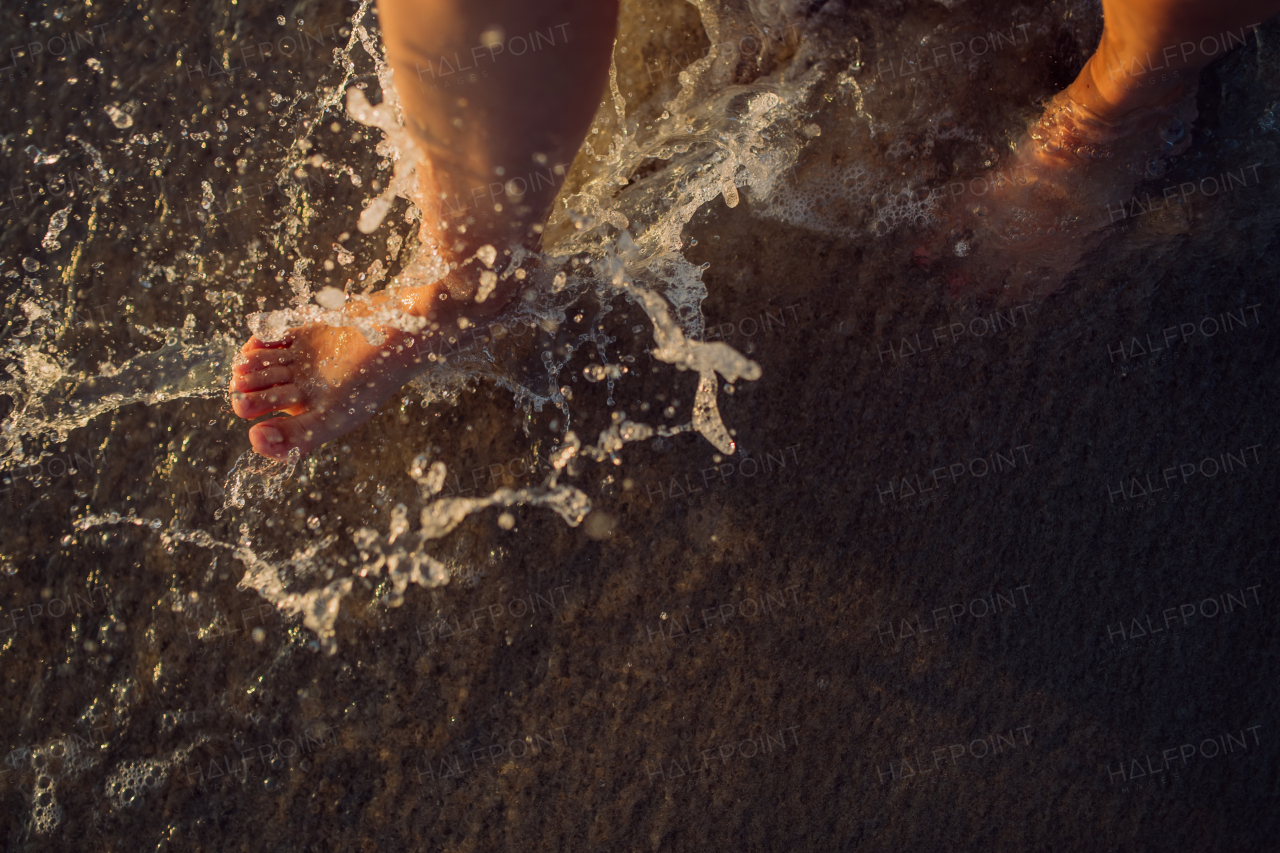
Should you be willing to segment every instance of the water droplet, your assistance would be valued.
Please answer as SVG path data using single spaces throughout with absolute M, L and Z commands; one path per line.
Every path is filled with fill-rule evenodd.
M 346 294 L 336 287 L 326 286 L 319 291 L 315 297 L 316 303 L 327 310 L 338 310 L 346 303 Z
M 113 105 L 108 105 L 104 109 L 115 127 L 119 129 L 126 129 L 132 126 L 134 122 L 133 117 L 126 112 Z

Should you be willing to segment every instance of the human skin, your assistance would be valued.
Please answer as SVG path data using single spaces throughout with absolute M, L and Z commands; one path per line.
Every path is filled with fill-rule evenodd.
M 1197 73 L 1224 53 L 1220 46 L 1201 50 L 1202 41 L 1263 22 L 1280 12 L 1280 1 L 1262 0 L 1103 0 L 1104 29 L 1097 49 L 1064 93 L 1102 118 L 1113 122 L 1139 109 L 1171 103 L 1189 86 L 1193 86 Z M 1196 47 L 1184 50 L 1180 47 L 1188 43 Z M 1146 68 L 1158 69 L 1143 74 Z
M 384 327 L 385 339 L 375 347 L 354 327 L 319 323 L 293 330 L 278 343 L 250 338 L 233 370 L 230 392 L 234 413 L 247 419 L 284 412 L 249 429 L 253 449 L 271 459 L 286 459 L 295 451 L 300 455 L 359 426 L 422 367 L 426 335 L 489 316 L 511 295 L 501 287 L 477 305 L 477 264 L 464 267 L 480 248 L 537 247 L 541 227 L 602 98 L 610 64 L 617 17 L 617 0 L 380 0 L 380 22 L 406 125 L 427 158 L 418 170 L 416 204 L 422 215 L 422 247 L 456 270 L 436 283 L 392 288 L 369 299 L 351 301 L 343 312 L 353 322 L 391 309 L 429 323 L 417 334 Z M 461 86 L 463 64 L 474 68 Z
M 1070 273 L 1107 238 L 1117 210 L 1121 213 L 1139 183 L 1162 175 L 1168 161 L 1191 146 L 1199 71 L 1250 36 L 1250 28 L 1280 11 L 1280 0 L 1214 3 L 1210 0 L 1104 0 L 1104 29 L 1097 49 L 1068 88 L 1054 95 L 1039 118 L 1015 144 L 1009 161 L 983 178 L 981 185 L 991 189 L 981 198 L 967 198 L 940 213 L 941 224 L 914 253 L 913 262 L 927 266 L 940 263 L 953 296 L 1020 300 L 1046 296 L 1061 289 Z
M 393 67 L 407 126 L 427 154 L 431 169 L 423 172 L 424 187 L 469 205 L 476 197 L 475 190 L 550 167 L 572 163 L 602 99 L 610 64 L 618 10 L 617 0 L 387 0 L 380 0 L 378 8 L 388 60 Z M 487 210 L 493 196 L 486 191 L 465 234 L 453 229 L 448 237 L 472 250 L 486 243 L 499 246 L 536 243 L 531 227 L 544 223 L 563 177 L 553 182 L 527 180 L 523 198 L 501 211 Z
M 478 305 L 475 275 L 463 267 L 481 246 L 534 248 L 564 176 L 553 168 L 574 160 L 606 86 L 619 0 L 379 0 L 380 25 L 408 127 L 425 156 L 415 200 L 423 216 L 421 241 L 456 271 L 433 285 L 402 286 L 345 308 L 352 322 L 393 306 L 404 315 L 430 320 L 428 330 L 417 334 L 386 328 L 386 340 L 374 347 L 352 326 L 313 324 L 270 344 L 253 337 L 243 349 L 229 389 L 235 414 L 247 419 L 285 412 L 249 429 L 254 450 L 275 460 L 310 450 L 363 424 L 421 365 L 423 335 L 466 319 L 485 319 L 511 295 L 500 290 Z M 978 244 L 973 272 L 953 271 L 959 282 L 987 279 L 974 287 L 1009 288 L 1004 272 L 1034 260 L 1052 269 L 1023 273 L 1023 287 L 1003 291 L 1010 296 L 1052 292 L 1083 254 L 1099 230 L 1082 215 L 1127 196 L 1140 178 L 1127 164 L 1176 154 L 1190 142 L 1185 127 L 1195 118 L 1194 95 L 1198 72 L 1222 53 L 1199 50 L 1200 40 L 1263 21 L 1280 11 L 1280 0 L 1105 0 L 1102 41 L 1073 83 L 1057 97 L 1019 152 L 1014 174 L 1031 175 L 1030 186 L 1007 186 L 987 198 L 996 212 L 959 211 L 941 239 Z M 509 181 L 549 169 L 550 180 L 523 181 L 524 194 L 512 194 Z M 1107 158 L 1080 156 L 1081 146 L 1106 149 Z M 1038 219 L 1046 226 L 1031 237 L 1025 223 Z M 1150 57 L 1161 57 L 1161 70 L 1152 72 Z M 1198 48 L 1167 53 L 1190 41 Z M 1084 224 L 1063 229 L 1063 220 Z M 517 56 L 516 39 L 527 48 Z

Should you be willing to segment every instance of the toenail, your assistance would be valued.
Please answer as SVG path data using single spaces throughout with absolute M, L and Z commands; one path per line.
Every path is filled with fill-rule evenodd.
M 284 441 L 284 436 L 277 429 L 270 427 L 264 427 L 261 431 L 262 435 L 269 443 L 276 444 L 280 443 Z

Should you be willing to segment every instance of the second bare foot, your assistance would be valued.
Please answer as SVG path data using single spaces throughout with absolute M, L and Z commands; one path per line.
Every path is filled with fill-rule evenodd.
M 1191 127 L 1197 115 L 1193 83 L 1166 87 L 1163 92 L 1116 90 L 1112 95 L 1120 102 L 1104 102 L 1091 88 L 1085 98 L 1096 110 L 1075 100 L 1083 90 L 1076 84 L 1054 97 L 1038 121 L 1024 134 L 1015 149 L 1012 162 L 972 182 L 981 189 L 967 188 L 944 215 L 944 222 L 925 255 L 947 272 L 953 295 L 993 295 L 1013 299 L 1047 295 L 1061 288 L 1066 278 L 1105 237 L 1118 206 L 1129 199 L 1137 184 L 1163 173 L 1167 159 L 1184 152 L 1191 142 Z

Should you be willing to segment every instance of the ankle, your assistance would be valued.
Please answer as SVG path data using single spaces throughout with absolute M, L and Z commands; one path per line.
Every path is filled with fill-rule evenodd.
M 1174 67 L 1163 64 L 1158 56 L 1118 45 L 1104 33 L 1103 39 L 1076 79 L 1066 90 L 1066 95 L 1106 123 L 1118 123 L 1139 111 L 1176 105 L 1193 89 L 1198 79 L 1198 70 L 1186 64 Z

